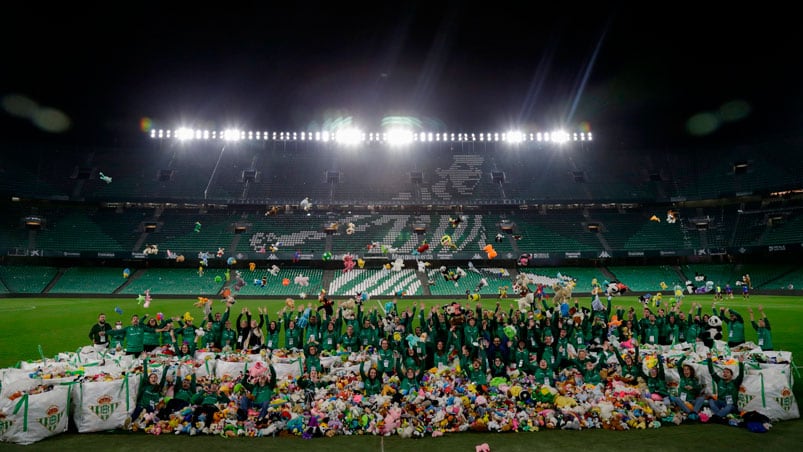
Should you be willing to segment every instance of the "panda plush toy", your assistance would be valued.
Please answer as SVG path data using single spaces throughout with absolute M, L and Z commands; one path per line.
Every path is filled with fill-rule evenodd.
M 702 333 L 701 338 L 705 346 L 709 348 L 713 346 L 715 340 L 721 340 L 723 336 L 722 335 L 722 320 L 718 316 L 714 315 L 709 318 L 706 328 Z

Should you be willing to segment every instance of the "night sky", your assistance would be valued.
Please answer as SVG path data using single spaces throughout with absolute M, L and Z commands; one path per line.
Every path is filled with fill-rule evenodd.
M 149 117 L 157 127 L 239 128 L 265 130 L 315 130 L 327 121 L 349 116 L 366 131 L 380 130 L 381 118 L 392 115 L 417 117 L 425 130 L 476 131 L 577 129 L 584 122 L 606 145 L 637 149 L 729 144 L 799 136 L 803 117 L 803 70 L 799 19 L 791 11 L 699 10 L 696 4 L 594 5 L 543 6 L 535 3 L 486 2 L 474 7 L 460 2 L 373 3 L 369 5 L 332 2 L 289 2 L 292 6 L 231 2 L 211 7 L 196 3 L 165 8 L 160 4 L 108 2 L 98 6 L 15 6 L 4 12 L 2 35 L 4 61 L 0 87 L 4 108 L 0 113 L 0 125 L 5 139 L 58 141 L 77 144 L 122 144 L 141 137 L 140 118 Z M 68 129 L 47 132 L 52 116 L 45 115 L 44 126 L 32 116 L 46 107 L 63 112 L 69 120 Z M 20 98 L 34 100 L 34 107 L 20 110 Z

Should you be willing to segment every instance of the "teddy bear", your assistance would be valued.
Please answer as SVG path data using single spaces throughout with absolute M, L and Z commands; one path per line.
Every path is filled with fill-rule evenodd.
M 349 298 L 341 303 L 342 314 L 344 319 L 353 320 L 356 316 L 355 310 L 356 308 L 356 300 L 353 298 Z
M 713 346 L 715 340 L 721 340 L 723 336 L 722 335 L 722 320 L 717 316 L 715 315 L 710 317 L 707 324 L 707 328 L 701 333 L 701 338 L 705 346 L 709 348 Z
M 574 282 L 570 282 L 565 285 L 558 284 L 554 284 L 552 288 L 554 293 L 553 299 L 554 303 L 559 304 L 565 301 L 567 302 L 571 301 L 572 294 L 574 286 Z

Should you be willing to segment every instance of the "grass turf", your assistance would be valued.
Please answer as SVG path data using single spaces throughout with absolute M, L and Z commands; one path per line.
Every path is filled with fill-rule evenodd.
M 578 432 L 544 431 L 534 434 L 449 434 L 443 439 L 406 440 L 396 437 L 387 438 L 352 436 L 306 441 L 294 438 L 270 438 L 255 443 L 253 439 L 226 439 L 214 437 L 167 436 L 158 438 L 142 434 L 116 433 L 94 434 L 64 434 L 24 448 L 27 450 L 71 450 L 113 446 L 115 450 L 173 450 L 199 445 L 224 450 L 251 449 L 256 444 L 269 450 L 291 449 L 324 451 L 344 449 L 400 451 L 429 446 L 436 447 L 443 452 L 454 450 L 472 450 L 474 445 L 487 442 L 494 451 L 511 450 L 549 449 L 573 450 L 586 449 L 592 443 L 597 450 L 621 449 L 624 444 L 634 444 L 654 450 L 683 450 L 704 444 L 712 449 L 751 450 L 768 447 L 772 449 L 795 448 L 803 443 L 803 420 L 778 423 L 768 435 L 754 435 L 742 429 L 713 425 L 694 425 L 630 432 L 588 431 Z M 200 312 L 191 305 L 196 300 L 186 299 L 155 300 L 147 311 L 137 305 L 135 299 L 25 298 L 0 298 L 0 367 L 10 367 L 20 360 L 39 359 L 38 346 L 42 346 L 45 356 L 50 357 L 62 351 L 72 351 L 89 344 L 88 333 L 99 312 L 105 312 L 110 322 L 120 318 L 127 324 L 132 314 L 161 312 L 173 316 L 189 311 L 198 319 Z M 749 321 L 747 308 L 762 304 L 771 322 L 775 349 L 791 351 L 798 358 L 803 352 L 803 346 L 795 338 L 803 321 L 803 306 L 793 297 L 752 295 L 748 302 L 740 298 L 721 303 L 738 311 Z M 280 300 L 240 300 L 233 308 L 235 314 L 245 305 L 255 312 L 258 306 L 267 306 L 272 318 L 284 303 Z M 710 313 L 711 296 L 686 297 L 684 312 L 688 311 L 690 302 L 697 301 Z M 639 306 L 635 296 L 615 298 L 614 305 Z M 803 385 L 798 378 L 795 384 L 795 396 L 801 401 Z M 404 299 L 399 301 L 399 309 L 421 301 Z M 756 341 L 755 333 L 748 324 L 746 328 L 748 340 Z M 427 306 L 445 304 L 444 300 L 423 300 Z M 495 299 L 483 299 L 486 308 L 494 308 Z M 1 445 L 4 450 L 22 450 L 23 446 Z M 114 312 L 116 305 L 124 310 L 122 317 Z M 216 302 L 215 311 L 223 309 L 223 304 Z M 587 306 L 589 300 L 581 298 L 581 304 Z M 503 307 L 507 308 L 511 301 L 503 301 Z

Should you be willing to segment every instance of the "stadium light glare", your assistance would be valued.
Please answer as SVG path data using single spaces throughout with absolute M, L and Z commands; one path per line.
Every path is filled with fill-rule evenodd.
M 568 141 L 570 137 L 568 133 L 562 130 L 556 130 L 558 131 L 553 131 L 551 135 L 552 141 L 558 143 L 558 144 L 562 144 Z
M 254 130 L 248 131 L 236 129 L 214 130 L 194 129 L 186 127 L 179 127 L 175 129 L 161 129 L 153 128 L 145 133 L 153 139 L 173 139 L 178 141 L 203 140 L 240 141 L 240 140 L 307 141 L 335 142 L 342 145 L 352 145 L 363 142 L 386 143 L 392 147 L 419 142 L 458 142 L 462 143 L 471 141 L 490 142 L 505 142 L 513 146 L 527 141 L 534 142 L 551 142 L 557 145 L 562 145 L 570 141 L 576 142 L 593 141 L 593 133 L 581 130 L 571 131 L 556 129 L 549 132 L 527 132 L 520 130 L 510 130 L 498 132 L 485 131 L 477 133 L 455 132 L 415 132 L 408 128 L 397 126 L 388 129 L 384 132 L 365 132 L 353 126 L 344 126 L 331 131 L 308 132 L 302 131 L 262 131 Z
M 386 132 L 387 136 L 386 140 L 390 146 L 395 147 L 399 147 L 407 145 L 413 141 L 413 132 L 407 129 L 396 128 L 392 128 Z
M 223 130 L 222 136 L 223 140 L 228 141 L 237 141 L 240 139 L 241 135 L 240 131 L 236 129 L 228 129 L 224 131 Z
M 515 130 L 511 131 L 506 132 L 506 139 L 508 143 L 515 144 L 520 144 L 525 139 L 525 135 L 520 131 Z
M 189 140 L 193 139 L 194 135 L 193 131 L 194 130 L 184 127 L 176 129 L 174 134 L 175 138 L 181 141 Z
M 351 146 L 356 145 L 364 141 L 364 134 L 360 129 L 356 128 L 348 127 L 350 128 L 342 128 L 336 131 L 334 135 L 334 140 L 338 143 L 342 145 Z

